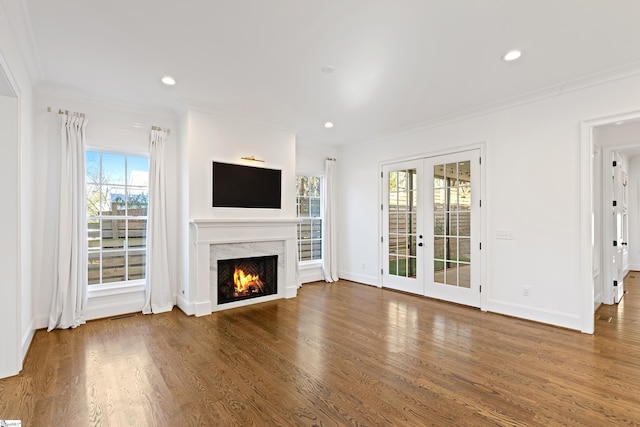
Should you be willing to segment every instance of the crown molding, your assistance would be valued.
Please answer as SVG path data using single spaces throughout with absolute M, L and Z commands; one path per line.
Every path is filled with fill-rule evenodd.
M 470 109 L 438 117 L 401 128 L 370 138 L 361 140 L 353 144 L 339 146 L 341 151 L 348 151 L 357 149 L 392 138 L 409 135 L 467 120 L 496 112 L 513 108 L 547 99 L 572 93 L 608 83 L 640 75 L 640 60 L 623 66 L 613 68 L 535 90 Z
M 27 2 L 20 0 L 0 0 L 8 20 L 10 29 L 13 35 L 14 41 L 18 49 L 27 72 L 33 85 L 43 80 L 44 73 L 36 45 L 32 26 L 28 11 Z

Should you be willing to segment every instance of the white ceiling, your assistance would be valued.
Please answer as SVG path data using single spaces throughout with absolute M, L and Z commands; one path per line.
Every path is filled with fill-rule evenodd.
M 297 132 L 298 139 L 309 143 L 338 145 L 353 144 L 483 106 L 625 66 L 640 70 L 640 2 L 636 0 L 161 0 L 120 0 L 98 1 L 74 0 L 25 0 L 40 83 L 68 88 L 94 97 L 181 112 L 190 106 L 263 122 Z M 521 59 L 513 63 L 502 62 L 500 57 L 513 47 L 524 51 Z M 179 81 L 175 87 L 165 87 L 158 81 L 167 73 Z M 322 65 L 334 65 L 335 73 L 322 74 Z M 329 130 L 322 128 L 325 121 L 332 120 L 336 126 Z

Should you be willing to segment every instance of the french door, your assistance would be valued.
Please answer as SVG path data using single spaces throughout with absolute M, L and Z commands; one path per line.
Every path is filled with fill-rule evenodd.
M 476 307 L 480 307 L 480 172 L 479 149 L 383 166 L 383 222 L 382 239 L 383 251 L 382 286 Z

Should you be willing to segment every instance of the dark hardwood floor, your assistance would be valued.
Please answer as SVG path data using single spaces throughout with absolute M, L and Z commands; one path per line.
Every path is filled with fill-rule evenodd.
M 0 419 L 22 419 L 24 426 L 105 426 L 232 425 L 333 426 L 356 425 L 381 426 L 463 426 L 640 425 L 640 273 L 632 273 L 626 282 L 627 294 L 620 305 L 603 307 L 593 336 L 373 287 L 341 281 L 334 284 L 315 283 L 302 286 L 296 299 L 274 301 L 200 317 L 187 317 L 178 310 L 165 314 L 93 321 L 74 330 L 37 331 L 21 375 L 0 381 Z

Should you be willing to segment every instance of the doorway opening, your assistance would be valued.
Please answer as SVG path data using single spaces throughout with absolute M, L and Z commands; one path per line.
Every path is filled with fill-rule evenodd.
M 582 164 L 581 171 L 581 278 L 583 285 L 583 333 L 594 333 L 595 311 L 603 304 L 608 305 L 618 303 L 624 294 L 624 278 L 631 270 L 640 270 L 640 111 L 623 115 L 582 122 L 581 153 Z

